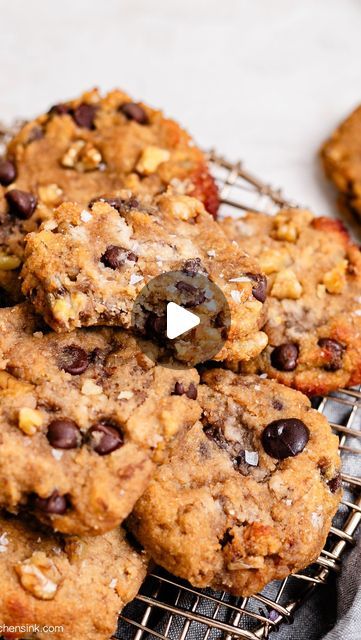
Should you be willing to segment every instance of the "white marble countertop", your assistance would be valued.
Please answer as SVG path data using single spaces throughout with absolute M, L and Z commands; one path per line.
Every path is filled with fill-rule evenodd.
M 316 157 L 317 149 L 339 120 L 361 100 L 361 0 L 162 0 L 65 0 L 55 3 L 48 0 L 11 0 L 0 0 L 0 57 L 2 61 L 0 79 L 0 118 L 9 120 L 16 115 L 27 117 L 42 111 L 57 101 L 74 96 L 95 84 L 106 90 L 118 86 L 126 88 L 132 95 L 164 108 L 168 114 L 180 120 L 206 149 L 213 146 L 233 160 L 245 159 L 247 168 L 276 186 L 282 186 L 288 196 L 320 213 L 335 213 L 334 194 L 323 178 Z

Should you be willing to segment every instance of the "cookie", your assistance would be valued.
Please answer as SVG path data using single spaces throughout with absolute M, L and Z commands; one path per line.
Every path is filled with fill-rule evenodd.
M 53 208 L 65 201 L 74 201 L 86 206 L 91 198 L 125 187 L 139 193 L 154 195 L 162 192 L 170 186 L 177 192 L 186 193 L 201 199 L 210 213 L 216 215 L 219 203 L 217 187 L 208 170 L 205 155 L 196 147 L 188 134 L 175 121 L 165 118 L 162 113 L 141 103 L 134 103 L 125 92 L 115 90 L 103 97 L 94 89 L 72 101 L 54 106 L 45 114 L 26 124 L 8 144 L 6 157 L 0 160 L 0 247 L 1 253 L 13 261 L 15 256 L 21 259 L 25 234 L 35 229 L 41 221 L 51 218 Z
M 324 144 L 321 150 L 321 158 L 327 176 L 336 186 L 340 194 L 340 204 L 360 216 L 361 216 L 361 106 L 359 106 L 345 119 Z
M 13 512 L 25 511 L 34 513 L 36 517 L 56 530 L 71 534 L 97 535 L 115 527 L 126 517 L 144 490 L 156 464 L 161 461 L 167 443 L 182 429 L 191 426 L 200 414 L 196 399 L 198 376 L 196 370 L 180 370 L 158 367 L 141 352 L 130 335 L 118 329 L 80 330 L 60 336 L 46 330 L 26 304 L 12 308 L 0 310 L 0 420 L 1 426 L 0 455 L 0 505 Z
M 118 197 L 93 201 L 88 208 L 66 202 L 56 210 L 52 223 L 44 223 L 40 231 L 28 235 L 24 268 L 22 272 L 24 293 L 29 297 L 37 310 L 56 331 L 69 331 L 76 327 L 104 324 L 131 328 L 133 304 L 145 285 L 155 277 L 170 271 L 180 273 L 173 286 L 173 302 L 189 307 L 202 316 L 203 320 L 193 334 L 184 337 L 180 348 L 169 340 L 167 345 L 178 359 L 188 362 L 200 333 L 205 331 L 220 336 L 225 328 L 221 316 L 225 297 L 232 319 L 228 332 L 228 338 L 216 357 L 220 360 L 227 358 L 243 360 L 258 354 L 267 343 L 266 335 L 258 330 L 263 321 L 263 305 L 266 294 L 266 282 L 255 259 L 248 256 L 230 242 L 198 200 L 186 196 L 162 195 L 151 205 L 144 204 L 128 192 L 122 192 Z M 152 318 L 165 319 L 168 292 L 163 290 L 156 293 L 154 301 L 150 303 L 149 315 L 136 329 L 146 334 Z M 222 301 L 204 289 L 205 275 L 223 294 Z M 203 276 L 203 286 L 197 282 L 198 273 Z
M 34 526 L 31 522 L 0 515 L 0 573 L 1 577 L 0 606 L 0 619 L 5 638 L 29 637 L 43 639 L 51 637 L 55 640 L 70 640 L 83 638 L 89 640 L 107 640 L 116 630 L 118 613 L 137 593 L 146 574 L 148 561 L 145 553 L 136 551 L 127 540 L 124 531 L 119 528 L 102 536 L 92 537 L 64 537 Z
M 280 211 L 275 217 L 250 213 L 238 220 L 227 218 L 222 223 L 222 228 L 230 239 L 237 241 L 242 249 L 259 258 L 260 264 L 268 279 L 267 320 L 264 328 L 269 340 L 268 346 L 260 355 L 242 368 L 245 373 L 264 373 L 280 382 L 294 387 L 309 395 L 318 394 L 322 395 L 339 388 L 355 385 L 361 383 L 361 255 L 358 247 L 354 244 L 340 221 L 323 217 L 316 218 L 308 211 L 296 209 Z
M 271 580 L 280 579 L 305 567 L 319 555 L 341 496 L 337 437 L 332 433 L 325 417 L 312 409 L 307 397 L 274 381 L 261 379 L 254 375 L 244 376 L 216 368 L 205 373 L 198 395 L 203 409 L 202 418 L 172 446 L 166 463 L 159 469 L 145 492 L 136 505 L 128 523 L 132 531 L 159 564 L 197 587 L 210 587 L 245 596 L 255 593 Z

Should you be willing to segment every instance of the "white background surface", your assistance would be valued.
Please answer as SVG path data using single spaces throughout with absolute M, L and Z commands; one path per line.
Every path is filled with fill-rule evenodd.
M 106 90 L 120 85 L 135 97 L 164 108 L 168 114 L 180 120 L 206 149 L 213 146 L 232 159 L 245 159 L 247 168 L 277 186 L 282 186 L 287 195 L 321 213 L 334 212 L 334 194 L 323 178 L 316 157 L 317 148 L 339 120 L 361 100 L 361 0 L 8 0 L 0 0 L 0 118 L 10 119 L 16 115 L 28 117 L 43 111 L 58 101 L 75 96 L 95 84 Z

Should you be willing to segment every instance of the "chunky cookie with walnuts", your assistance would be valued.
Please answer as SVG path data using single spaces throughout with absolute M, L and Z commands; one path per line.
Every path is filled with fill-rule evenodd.
M 340 464 L 337 437 L 333 435 L 324 416 L 312 409 L 307 397 L 274 381 L 261 379 L 253 375 L 243 377 L 219 368 L 205 373 L 198 395 L 203 411 L 202 418 L 170 450 L 166 463 L 158 470 L 147 489 L 136 505 L 129 521 L 132 531 L 160 565 L 198 587 L 212 587 L 217 590 L 224 589 L 236 595 L 251 595 L 273 579 L 280 579 L 305 567 L 319 556 L 341 496 Z
M 332 181 L 340 192 L 340 203 L 342 207 L 346 206 L 350 210 L 361 216 L 361 106 L 359 106 L 345 119 L 324 144 L 321 150 L 321 157 L 326 174 Z
M 134 103 L 126 93 L 116 90 L 102 97 L 96 89 L 72 101 L 56 105 L 45 114 L 26 124 L 8 145 L 6 157 L 0 161 L 0 184 L 2 188 L 0 195 L 0 244 L 3 248 L 1 255 L 8 255 L 8 263 L 22 257 L 24 234 L 35 229 L 40 221 L 51 218 L 53 208 L 65 201 L 76 201 L 86 206 L 91 198 L 123 187 L 148 195 L 160 194 L 170 186 L 176 191 L 189 194 L 202 200 L 209 212 L 215 215 L 219 204 L 216 185 L 209 173 L 204 154 L 196 147 L 188 134 L 174 121 L 164 117 L 161 111 L 153 109 L 142 103 Z
M 250 213 L 238 220 L 227 218 L 222 223 L 222 228 L 230 239 L 237 241 L 242 249 L 259 258 L 260 264 L 268 279 L 267 320 L 264 329 L 268 335 L 269 343 L 265 350 L 241 370 L 245 372 L 265 373 L 283 383 L 294 387 L 308 394 L 326 394 L 330 391 L 361 383 L 361 254 L 358 247 L 354 244 L 340 221 L 324 217 L 316 218 L 308 211 L 292 209 L 280 211 L 275 217 Z
M 0 618 L 5 638 L 33 638 L 44 639 L 50 636 L 56 640 L 69 640 L 84 638 L 88 640 L 107 640 L 116 629 L 118 613 L 137 593 L 146 574 L 148 561 L 145 553 L 136 551 L 127 540 L 124 531 L 119 528 L 102 536 L 92 537 L 64 537 L 35 526 L 29 521 L 0 514 L 0 573 L 1 577 L 0 606 Z M 28 632 L 10 631 L 14 626 L 28 628 Z
M 211 342 L 213 334 L 227 333 L 227 338 L 216 359 L 244 360 L 257 355 L 267 344 L 266 335 L 258 330 L 263 321 L 263 305 L 266 295 L 266 278 L 261 274 L 257 261 L 233 245 L 198 200 L 187 196 L 162 195 L 152 205 L 146 204 L 127 192 L 121 192 L 117 197 L 94 199 L 87 208 L 71 203 L 63 204 L 55 211 L 53 221 L 43 224 L 39 232 L 28 235 L 23 272 L 23 290 L 48 323 L 57 331 L 68 331 L 76 327 L 104 324 L 135 328 L 145 335 L 151 324 L 151 336 L 156 333 L 154 322 L 160 324 L 164 319 L 168 298 L 202 316 L 202 321 L 195 331 L 195 335 L 185 336 L 179 349 L 175 343 L 167 343 L 178 359 L 188 362 L 201 332 L 208 331 Z M 139 327 L 132 322 L 133 305 L 144 286 L 157 276 L 171 271 L 178 273 L 171 292 L 164 289 L 155 293 L 153 302 L 149 302 L 149 315 Z M 232 320 L 229 327 L 224 315 L 224 298 L 228 306 Z M 219 296 L 211 294 L 207 283 L 217 284 Z
M 179 430 L 190 427 L 199 416 L 199 407 L 196 400 L 198 376 L 196 370 L 180 370 L 158 367 L 140 351 L 132 336 L 118 329 L 79 330 L 69 334 L 57 335 L 46 330 L 26 304 L 0 311 L 0 505 L 13 512 L 24 511 L 33 513 L 37 518 L 61 532 L 96 535 L 116 527 L 128 514 L 144 490 L 156 464 L 162 460 L 166 446 Z

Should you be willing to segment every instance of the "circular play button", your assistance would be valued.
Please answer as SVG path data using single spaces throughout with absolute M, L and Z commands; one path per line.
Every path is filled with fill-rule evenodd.
M 150 280 L 137 297 L 132 309 L 132 327 L 137 337 L 138 343 L 143 352 L 154 361 L 164 366 L 173 368 L 184 367 L 191 367 L 214 358 L 221 349 L 227 338 L 231 322 L 229 307 L 225 297 L 220 288 L 211 281 L 206 273 L 198 271 L 199 265 L 194 265 L 194 261 L 188 261 L 183 271 L 166 272 Z

